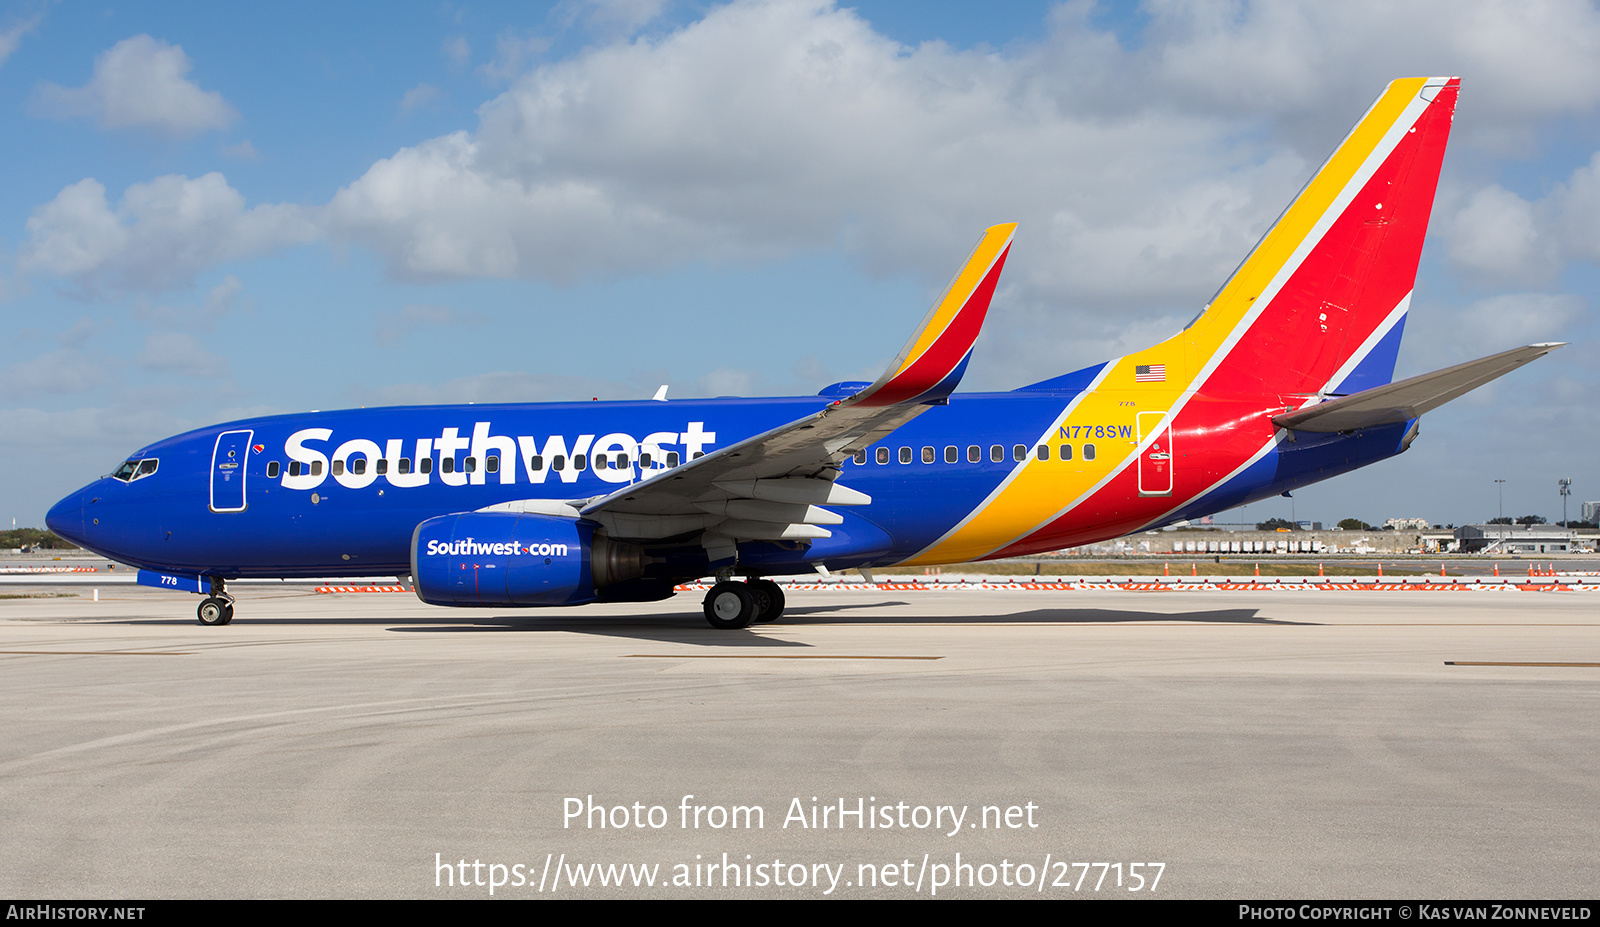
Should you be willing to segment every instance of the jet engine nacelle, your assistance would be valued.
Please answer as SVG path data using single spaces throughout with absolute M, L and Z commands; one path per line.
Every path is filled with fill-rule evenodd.
M 594 601 L 604 587 L 641 576 L 643 559 L 639 545 L 611 540 L 593 523 L 555 516 L 512 512 L 471 512 L 438 517 L 422 522 L 415 531 L 410 555 L 416 595 L 428 604 L 469 607 L 574 605 Z

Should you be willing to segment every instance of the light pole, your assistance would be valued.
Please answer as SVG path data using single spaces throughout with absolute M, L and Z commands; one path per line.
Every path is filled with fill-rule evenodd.
M 1500 544 L 1501 552 L 1504 553 L 1505 527 L 1503 512 L 1503 485 L 1506 480 L 1502 479 L 1496 479 L 1497 491 L 1499 502 L 1498 506 L 1499 512 L 1497 523 L 1500 528 Z
M 1571 527 L 1567 524 L 1567 500 L 1571 493 L 1570 488 L 1571 482 L 1571 478 L 1562 478 L 1558 480 L 1559 491 L 1562 501 L 1563 510 L 1562 519 L 1562 527 L 1565 528 Z

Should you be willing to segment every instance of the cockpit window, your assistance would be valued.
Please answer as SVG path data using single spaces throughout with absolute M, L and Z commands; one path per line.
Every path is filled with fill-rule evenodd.
M 113 478 L 125 482 L 132 482 L 155 473 L 158 468 L 158 458 L 144 458 L 125 461 L 112 475 Z

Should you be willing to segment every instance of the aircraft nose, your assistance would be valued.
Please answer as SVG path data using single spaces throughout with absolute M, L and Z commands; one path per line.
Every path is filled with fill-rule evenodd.
M 85 538 L 84 523 L 84 499 L 87 489 L 82 489 L 67 496 L 50 509 L 45 517 L 48 529 L 58 536 L 80 546 L 84 545 Z

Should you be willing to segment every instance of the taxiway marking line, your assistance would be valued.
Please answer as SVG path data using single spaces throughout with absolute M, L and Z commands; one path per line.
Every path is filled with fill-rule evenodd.
M 1523 662 L 1501 661 L 1445 661 L 1445 665 L 1456 666 L 1517 666 L 1540 667 L 1600 667 L 1600 663 L 1588 662 Z
M 127 651 L 0 651 L 0 655 L 192 655 L 191 652 L 128 651 Z

